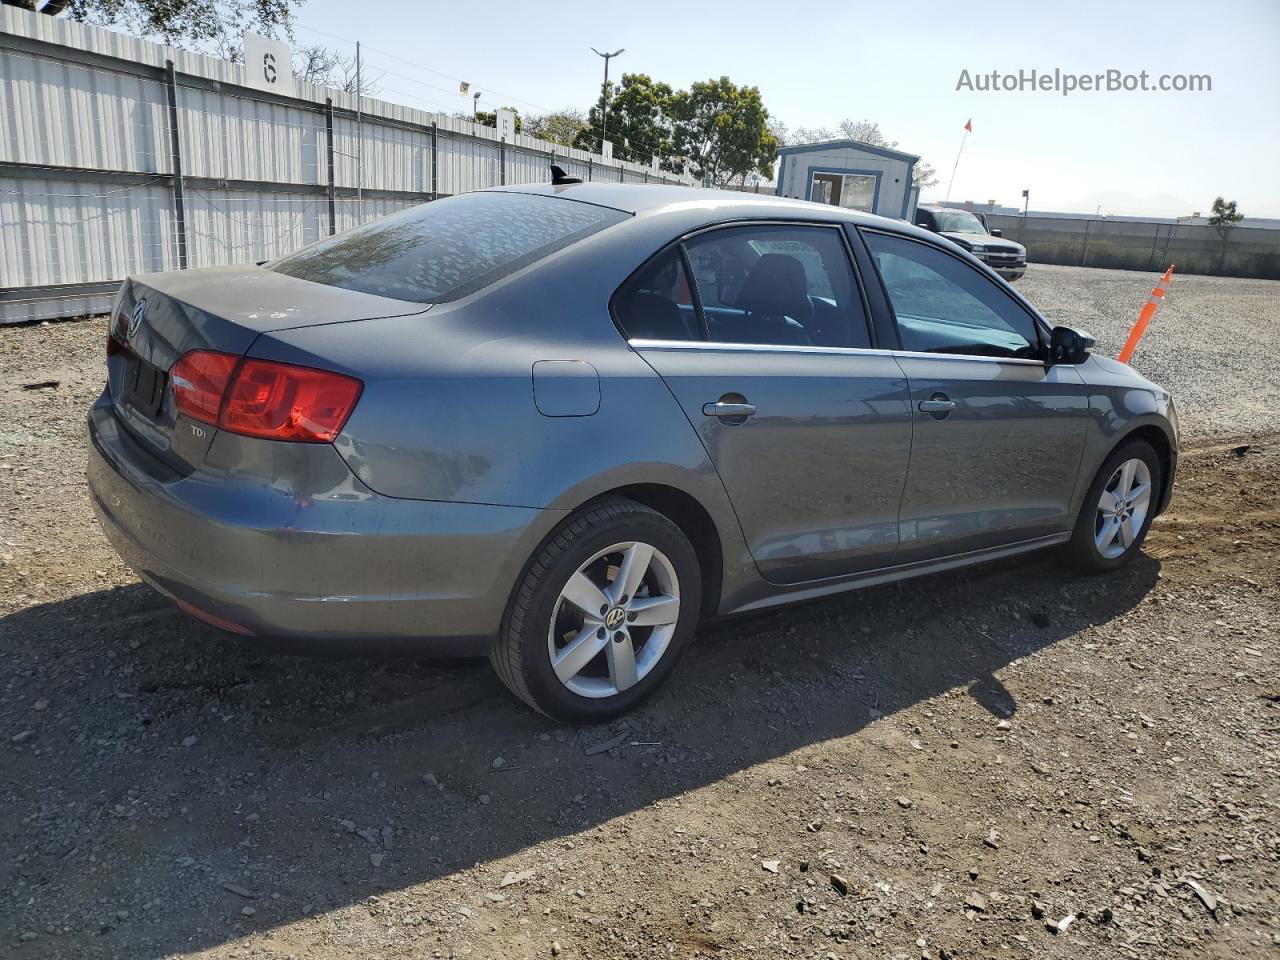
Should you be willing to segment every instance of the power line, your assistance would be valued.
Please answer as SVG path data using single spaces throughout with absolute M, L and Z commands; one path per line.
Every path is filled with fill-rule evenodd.
M 372 51 L 421 71 L 427 72 L 460 83 L 464 82 L 461 78 L 422 65 L 382 49 L 370 46 L 361 41 L 362 49 Z M 545 114 L 558 112 L 552 108 L 496 90 L 481 82 L 480 86 L 505 102 L 515 102 L 535 109 Z M 642 141 L 634 143 L 628 142 L 627 147 L 646 149 L 664 159 L 682 159 L 677 155 L 654 147 L 661 146 L 653 142 Z M 437 90 L 448 93 L 453 91 L 394 71 L 379 64 L 377 68 L 390 75 Z M 344 37 L 340 37 L 295 21 L 295 25 L 309 32 L 351 45 L 355 42 Z M 495 109 L 499 108 L 499 101 L 481 100 L 480 102 Z M 426 98 L 420 98 L 427 102 L 442 106 L 439 102 Z M 410 96 L 402 91 L 397 91 L 386 88 L 390 92 L 398 93 L 402 96 Z M 450 113 L 463 111 L 451 111 L 445 106 L 445 112 Z

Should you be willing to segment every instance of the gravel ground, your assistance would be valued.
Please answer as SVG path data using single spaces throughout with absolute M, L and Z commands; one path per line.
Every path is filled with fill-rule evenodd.
M 1257 432 L 1280 433 L 1280 287 L 1277 281 L 1180 275 L 1175 272 L 1172 287 L 1131 361 L 1136 369 L 1172 392 L 1183 420 L 1184 438 L 1189 441 Z M 1034 264 L 1016 287 L 1052 322 L 1087 330 L 1097 337 L 1100 352 L 1116 356 L 1160 275 L 1125 271 Z
M 121 566 L 98 533 L 83 488 L 82 414 L 101 386 L 102 321 L 0 330 L 0 956 L 24 957 L 487 957 L 1118 958 L 1280 957 L 1280 431 L 1261 399 L 1276 395 L 1276 377 L 1253 359 L 1275 352 L 1280 284 L 1195 277 L 1179 279 L 1137 362 L 1176 393 L 1189 439 L 1173 510 L 1156 522 L 1143 557 L 1110 579 L 1076 579 L 1045 556 L 875 590 L 705 630 L 667 689 L 626 721 L 600 728 L 562 728 L 521 708 L 484 665 L 306 657 L 221 635 L 176 613 Z M 1154 278 L 1110 271 L 1033 267 L 1022 288 L 1054 318 L 1092 328 L 1112 353 Z

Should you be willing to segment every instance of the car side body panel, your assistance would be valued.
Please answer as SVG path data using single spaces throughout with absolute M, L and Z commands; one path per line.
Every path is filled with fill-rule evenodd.
M 762 220 L 841 223 L 891 231 L 955 250 L 946 240 L 912 226 L 814 204 L 705 191 L 582 184 L 509 188 L 635 209 L 638 215 L 459 300 L 422 308 L 288 278 L 290 301 L 317 305 L 295 317 L 250 317 L 276 280 L 259 280 L 257 268 L 189 273 L 155 280 L 206 339 L 170 343 L 170 353 L 206 343 L 269 360 L 319 367 L 359 377 L 365 387 L 353 414 L 332 447 L 256 440 L 209 428 L 204 462 L 179 475 L 139 447 L 111 405 L 111 387 L 90 415 L 90 487 L 105 530 L 123 557 L 149 582 L 203 610 L 263 633 L 326 637 L 429 639 L 437 652 L 482 652 L 499 629 L 509 597 L 538 546 L 579 506 L 616 490 L 674 491 L 699 504 L 718 536 L 720 596 L 703 613 L 729 615 L 1060 543 L 1098 465 L 1128 431 L 1155 425 L 1176 449 L 1176 427 L 1168 394 L 1112 361 L 1096 358 L 1055 376 L 1081 378 L 1087 398 L 1082 458 L 1068 514 L 1053 508 L 1058 520 L 941 555 L 904 556 L 826 577 L 820 564 L 781 584 L 761 575 L 724 479 L 707 447 L 719 447 L 641 351 L 628 344 L 608 313 L 611 295 L 643 262 L 676 238 L 715 224 Z M 204 284 L 238 311 L 228 324 L 205 318 Z M 886 418 L 914 419 L 895 387 Z M 885 468 L 901 476 L 905 447 L 898 442 Z M 889 510 L 878 502 L 868 521 L 882 535 Z M 851 469 L 847 496 L 857 498 L 860 479 Z M 1024 433 L 1037 451 L 1043 438 L 1029 425 Z M 990 269 L 967 253 L 957 254 L 994 279 Z M 751 510 L 769 510 L 768 496 L 752 499 Z M 802 498 L 806 490 L 779 490 L 773 496 Z M 245 291 L 220 291 L 234 276 Z M 157 311 L 157 325 L 183 318 Z
M 1090 428 L 1086 435 L 1085 459 L 1073 499 L 1074 509 L 1078 511 L 1085 495 L 1103 461 L 1124 438 L 1141 430 L 1157 429 L 1165 437 L 1169 458 L 1157 509 L 1161 513 L 1169 504 L 1178 461 L 1180 440 L 1177 417 L 1171 396 L 1165 389 L 1144 379 L 1127 365 L 1113 359 L 1095 354 L 1075 368 L 1089 388 Z
M 1088 400 L 1083 382 L 1074 367 L 1026 361 L 900 353 L 896 355 L 910 382 L 914 422 L 910 467 L 900 512 L 903 560 L 917 560 L 980 549 L 1069 529 L 1075 518 L 1072 502 L 1085 445 Z M 956 406 L 946 414 L 929 414 L 918 407 L 932 397 L 944 397 Z

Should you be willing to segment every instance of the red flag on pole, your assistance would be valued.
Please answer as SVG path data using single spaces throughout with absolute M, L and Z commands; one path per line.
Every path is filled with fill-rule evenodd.
M 973 120 L 969 119 L 964 126 L 965 132 L 972 132 L 972 121 Z

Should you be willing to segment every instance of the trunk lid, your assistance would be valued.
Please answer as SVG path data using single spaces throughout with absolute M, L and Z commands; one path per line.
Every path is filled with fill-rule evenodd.
M 189 351 L 202 348 L 243 356 L 260 334 L 288 329 L 423 313 L 430 306 L 318 284 L 255 267 L 240 266 L 153 274 L 125 280 L 117 297 L 112 320 L 113 330 L 119 329 L 125 348 L 108 357 L 108 381 L 115 414 L 137 439 L 171 467 L 185 473 L 201 461 L 217 431 L 215 427 L 177 416 L 167 377 L 177 359 Z

